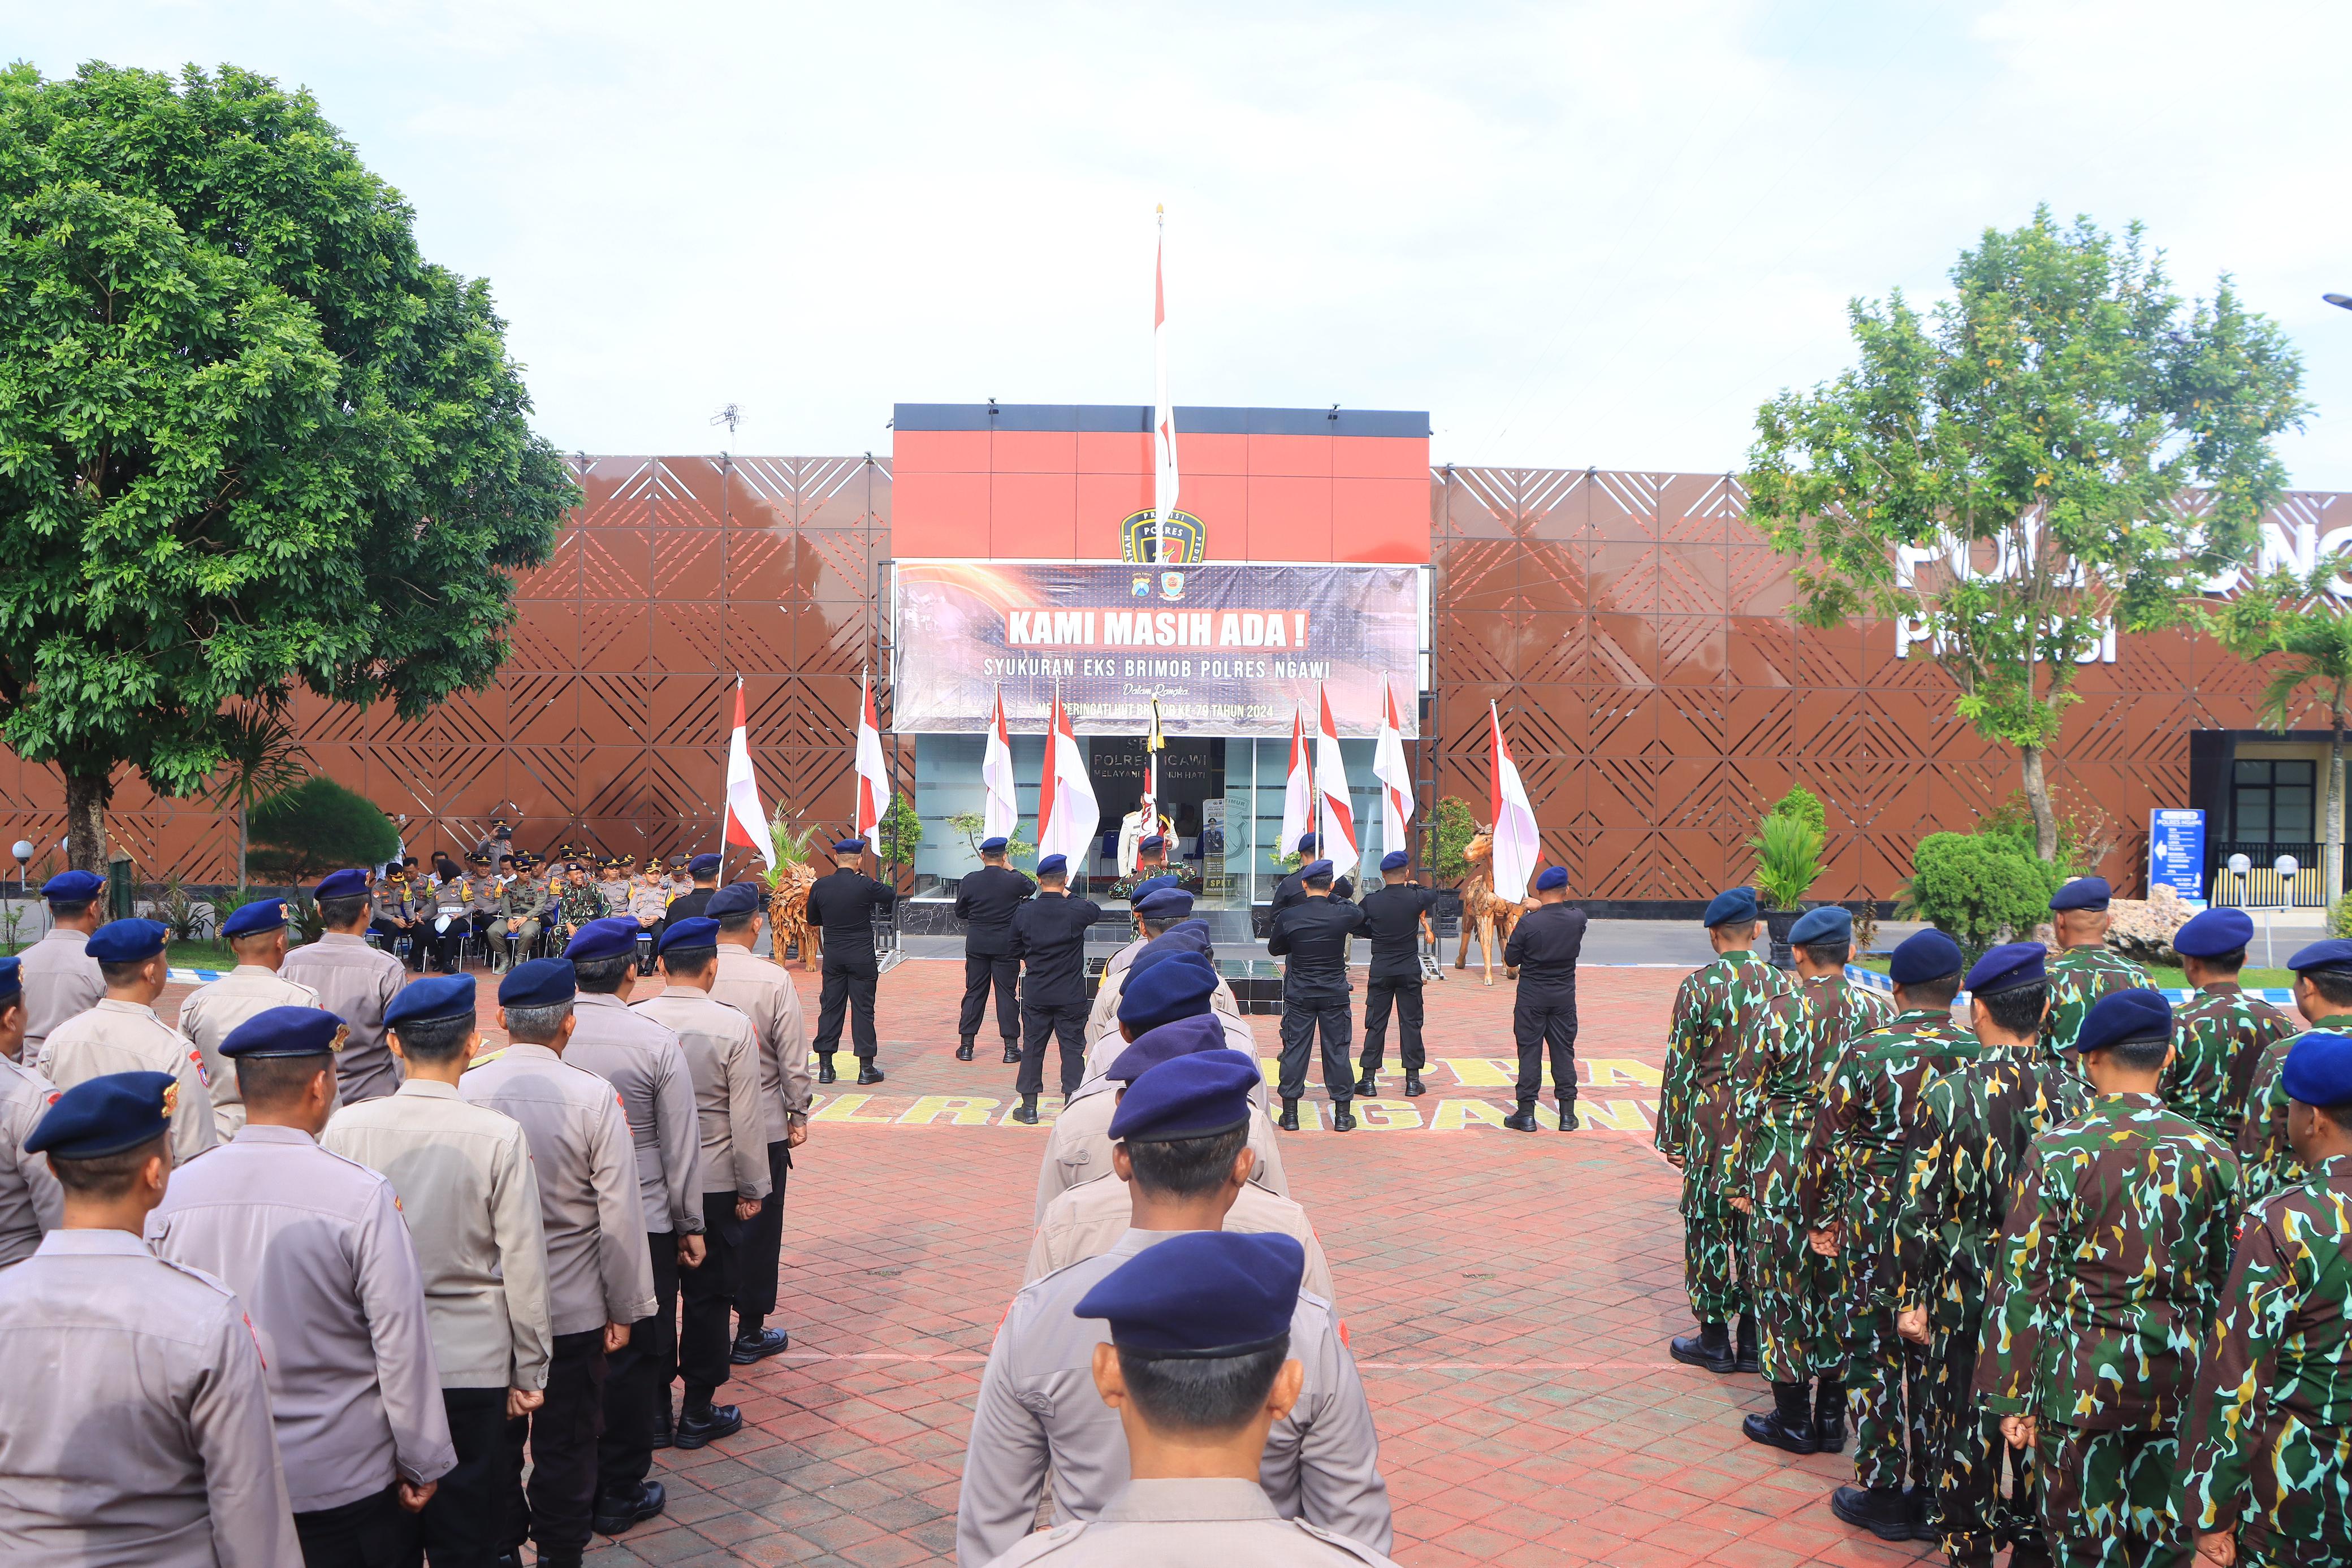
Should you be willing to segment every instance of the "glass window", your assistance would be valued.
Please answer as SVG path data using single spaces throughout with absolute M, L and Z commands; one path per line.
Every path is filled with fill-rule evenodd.
M 2235 761 L 2232 777 L 2234 834 L 2242 841 L 2287 843 L 2315 842 L 2316 800 L 2316 764 L 2309 759 L 2242 758 Z

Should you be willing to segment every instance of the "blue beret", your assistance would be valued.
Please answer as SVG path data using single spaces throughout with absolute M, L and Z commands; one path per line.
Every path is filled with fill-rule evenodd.
M 131 918 L 113 921 L 100 925 L 88 939 L 85 950 L 89 957 L 101 964 L 139 962 L 152 957 L 163 950 L 168 928 L 152 920 Z
M 2048 907 L 2054 912 L 2078 909 L 2105 910 L 2113 897 L 2111 886 L 2103 877 L 2088 876 L 2069 881 L 2051 897 Z
M 2070 1049 L 2084 1052 L 2123 1043 L 2169 1039 L 2173 1021 L 2171 1006 L 2159 992 L 2143 988 L 2112 992 L 2098 999 L 2089 1010 Z
M 693 856 L 688 862 L 687 868 L 690 876 L 698 877 L 713 875 L 720 869 L 721 859 L 718 854 L 706 852 Z
M 1174 926 L 1145 944 L 1131 961 L 1127 975 L 1127 983 L 1132 983 L 1139 976 L 1160 964 L 1179 956 L 1193 956 L 1213 965 L 1213 949 L 1204 923 L 1197 920 L 1188 920 Z
M 983 852 L 1004 852 L 1008 847 L 1008 839 L 1003 836 L 992 836 L 980 841 L 979 849 Z
M 1750 923 L 1758 917 L 1759 906 L 1752 889 L 1743 886 L 1718 893 L 1708 904 L 1702 917 L 1703 925 L 1709 928 L 1721 925 Z
M 1066 856 L 1059 853 L 1044 855 L 1037 862 L 1037 870 L 1040 876 L 1051 875 L 1065 873 L 1067 865 Z
M 317 1007 L 280 1006 L 264 1009 L 233 1028 L 220 1043 L 220 1052 L 230 1059 L 298 1057 L 329 1054 L 340 1049 L 347 1027 L 338 1015 Z
M 1793 946 L 1847 942 L 1852 938 L 1853 920 L 1850 913 L 1839 905 L 1823 905 L 1806 912 L 1791 925 L 1789 940 Z
M 2281 1083 L 2290 1099 L 2306 1104 L 2333 1108 L 2352 1100 L 2352 1038 L 2332 1032 L 2314 1030 L 2297 1036 L 2290 1046 L 2281 1074 Z
M 1149 1143 L 1212 1136 L 1247 1125 L 1251 1116 L 1251 1092 L 1263 1083 L 1262 1072 L 1255 1061 L 1234 1051 L 1187 1053 L 1146 1070 L 1129 1083 L 1113 1117 L 1108 1135 L 1115 1141 Z
M 470 972 L 453 975 L 422 977 L 408 983 L 384 1009 L 383 1020 L 387 1027 L 397 1028 L 409 1023 L 434 1021 L 457 1017 L 473 1018 L 477 1008 L 477 983 Z
M 1186 1232 L 1150 1246 L 1104 1278 L 1072 1310 L 1076 1317 L 1108 1320 L 1110 1340 L 1121 1351 L 1145 1356 L 1192 1359 L 1236 1357 L 1272 1347 L 1288 1335 L 1300 1291 L 1305 1256 L 1301 1242 L 1283 1233 Z
M 1210 1010 L 1210 1000 L 1219 979 L 1212 964 L 1202 955 L 1180 951 L 1146 967 L 1130 967 L 1121 987 L 1117 1015 L 1118 1023 L 1144 1030 Z
M 562 956 L 565 959 L 574 962 L 594 962 L 635 954 L 637 938 L 643 929 L 633 917 L 614 916 L 597 919 L 584 924 L 572 937 Z
M 1965 966 L 1964 956 L 1958 946 L 1943 932 L 1931 928 L 1918 932 L 1897 946 L 1890 956 L 1889 977 L 1896 985 L 1915 985 L 1958 973 Z
M 289 923 L 285 901 L 281 899 L 264 899 L 245 904 L 234 911 L 222 925 L 220 930 L 224 940 L 285 927 Z
M 1166 846 L 1165 835 L 1154 833 L 1141 838 L 1138 843 L 1139 852 L 1148 852 L 1158 850 L 1164 850 Z
M 1104 1076 L 1121 1082 L 1132 1082 L 1149 1069 L 1178 1057 L 1228 1048 L 1223 1023 L 1212 1013 L 1182 1018 L 1143 1031 L 1111 1062 Z
M 68 870 L 48 879 L 41 887 L 42 897 L 52 903 L 73 904 L 86 903 L 95 898 L 104 884 L 103 878 L 87 870 Z
M 745 881 L 731 883 L 714 892 L 705 904 L 705 914 L 715 919 L 737 915 L 760 910 L 764 903 L 761 888 L 756 882 Z
M 166 1134 L 176 1100 L 176 1083 L 172 1074 L 152 1071 L 131 1071 L 97 1076 L 66 1089 L 52 1103 L 24 1142 L 26 1153 L 47 1153 L 68 1159 L 90 1159 L 122 1153 Z
M 4 1007 L 22 995 L 21 959 L 12 957 L 0 957 L 0 1007 Z
M 835 841 L 833 847 L 835 853 L 842 855 L 851 855 L 860 853 L 866 849 L 866 841 L 861 838 L 850 838 Z
M 1333 873 L 1333 864 L 1328 859 L 1318 859 L 1305 863 L 1301 867 L 1298 874 L 1303 882 L 1331 876 Z
M 659 950 L 665 954 L 675 948 L 714 947 L 717 942 L 718 923 L 715 918 L 701 916 L 671 920 L 667 924 L 658 945 Z
M 1411 861 L 1410 853 L 1404 850 L 1391 851 L 1383 856 L 1380 863 L 1380 868 L 1383 873 L 1408 868 Z
M 1152 890 L 1133 905 L 1136 912 L 1155 919 L 1179 920 L 1191 913 L 1194 901 L 1192 894 L 1179 887 L 1164 886 Z
M 533 1008 L 551 1006 L 574 999 L 577 993 L 577 978 L 573 965 L 564 958 L 543 958 L 527 961 L 509 969 L 499 982 L 498 1001 L 505 1008 Z
M 1541 892 L 1564 887 L 1568 880 L 1568 874 L 1564 867 L 1557 865 L 1545 867 L 1537 876 L 1533 884 L 1535 891 Z
M 1311 831 L 1303 835 L 1298 839 L 1295 847 L 1297 852 L 1302 856 L 1309 855 L 1315 852 L 1318 844 L 1318 836 Z
M 2309 945 L 2296 951 L 2287 961 L 2287 968 L 2297 973 L 2316 969 L 2352 968 L 2352 939 L 2328 939 Z
M 365 873 L 358 869 L 343 869 L 330 873 L 320 881 L 313 892 L 314 898 L 320 901 L 362 895 L 368 891 Z
M 2211 908 L 2196 915 L 2173 934 L 2172 946 L 2179 955 L 2201 958 L 2211 958 L 2245 950 L 2253 931 L 2253 922 L 2243 911 L 2232 908 Z
M 1963 983 L 1973 996 L 1985 997 L 2046 982 L 2046 947 L 2037 941 L 2000 945 L 1988 951 L 1969 970 Z

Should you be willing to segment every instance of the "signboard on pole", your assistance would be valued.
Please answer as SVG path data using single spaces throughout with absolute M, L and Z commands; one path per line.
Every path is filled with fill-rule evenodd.
M 2206 902 L 2203 877 L 2205 856 L 2205 812 L 2199 809 L 2160 809 L 2151 811 L 2148 883 L 2151 892 L 2158 886 L 2170 886 L 2183 901 L 2201 909 Z

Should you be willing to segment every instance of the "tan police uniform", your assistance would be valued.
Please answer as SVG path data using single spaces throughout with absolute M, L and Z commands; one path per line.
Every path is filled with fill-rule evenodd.
M 342 1018 L 350 1031 L 343 1050 L 337 1056 L 338 1088 L 341 1103 L 351 1104 L 390 1094 L 399 1087 L 404 1076 L 397 1060 L 391 1055 L 383 1021 L 384 1010 L 405 983 L 406 974 L 399 958 L 370 945 L 359 935 L 327 931 L 318 940 L 291 949 L 279 970 L 280 978 L 310 988 L 319 1005 Z
M 788 1139 L 793 1128 L 806 1124 L 814 1086 L 809 1038 L 803 1005 L 789 973 L 782 967 L 731 943 L 721 940 L 711 997 L 741 1011 L 751 1023 L 758 1050 L 771 1189 L 741 1242 L 737 1301 L 740 1332 L 758 1333 L 777 1308 L 783 1206 L 792 1161 Z
M 633 1140 L 646 1234 L 698 1234 L 702 1228 L 699 1126 L 693 1078 L 675 1033 L 637 1013 L 615 995 L 583 991 L 575 998 L 576 1029 L 562 1055 L 566 1063 L 605 1078 L 618 1092 Z
M 241 964 L 222 978 L 195 988 L 181 1003 L 178 1026 L 202 1053 L 210 1084 L 217 1135 L 227 1141 L 245 1124 L 246 1113 L 233 1063 L 220 1053 L 219 1046 L 234 1028 L 264 1010 L 278 1006 L 319 1007 L 318 993 L 263 966 Z
M 1084 1082 L 1055 1119 L 1041 1165 L 1033 1224 L 1042 1224 L 1052 1202 L 1067 1190 L 1112 1174 L 1110 1129 L 1122 1083 L 1097 1074 Z M 1263 1084 L 1252 1091 L 1252 1117 L 1248 1145 L 1256 1155 L 1249 1180 L 1273 1194 L 1289 1196 L 1277 1135 L 1264 1105 Z M 1229 1023 L 1227 1040 L 1235 1039 Z
M 242 1303 L 218 1279 L 154 1257 L 138 1237 L 114 1229 L 53 1230 L 28 1260 L 0 1272 L 0 1343 L 6 1346 L 6 1396 L 0 1399 L 0 1449 L 6 1473 L 0 1484 L 0 1559 L 15 1568 L 289 1568 L 301 1561 L 260 1357 Z
M 46 1040 L 59 1025 L 94 1007 L 104 995 L 105 984 L 99 964 L 86 953 L 88 933 L 54 926 L 22 952 L 20 975 L 27 1014 L 23 1061 L 46 1071 Z
M 771 1189 L 765 1157 L 767 1136 L 758 1050 L 751 1022 L 740 1011 L 696 988 L 673 986 L 629 1009 L 664 1028 L 676 1037 L 688 1070 L 699 1129 L 701 1188 L 734 1198 L 761 1199 Z
M 1114 1177 L 1088 1182 L 1064 1193 L 1052 1203 L 1033 1239 L 1023 1279 L 1024 1286 L 1072 1263 L 1107 1252 L 1130 1228 L 1132 1186 Z M 1328 1263 L 1303 1207 L 1245 1182 L 1223 1221 L 1223 1230 L 1238 1233 L 1283 1233 L 1299 1241 L 1306 1254 L 1301 1289 L 1337 1305 Z
M 1086 1066 L 1086 1080 L 1087 1083 L 1100 1079 L 1124 1052 L 1129 1043 L 1119 1035 L 1115 1019 L 1110 1032 L 1090 1042 Z M 1228 1048 L 1237 1050 L 1256 1060 L 1257 1053 L 1253 1025 L 1237 1010 L 1216 1006 L 1213 992 L 1213 1009 L 1223 1028 Z M 1254 1091 L 1254 1103 L 1263 1103 L 1263 1091 Z
M 0 1269 L 19 1262 L 35 1252 L 44 1234 L 58 1228 L 62 1221 L 62 1194 L 46 1155 L 26 1153 L 25 1141 L 60 1092 L 46 1077 L 0 1054 Z
M 60 1092 L 93 1077 L 124 1071 L 149 1071 L 171 1073 L 176 1081 L 176 1097 L 170 1115 L 174 1166 L 183 1166 L 217 1143 L 216 1129 L 209 1090 L 210 1076 L 201 1053 L 186 1037 L 162 1021 L 151 1007 L 103 996 L 90 1009 L 61 1024 L 49 1037 L 42 1071 Z
M 1108 1252 L 1072 1265 L 1022 1289 L 1000 1325 L 979 1389 L 959 1501 L 957 1559 L 962 1568 L 981 1568 L 1027 1535 L 1049 1480 L 1054 1522 L 1096 1518 L 1129 1479 L 1129 1458 L 1118 1416 L 1103 1403 L 1091 1380 L 1094 1348 L 1109 1341 L 1105 1321 L 1076 1318 L 1073 1310 L 1087 1291 L 1127 1260 L 1172 1233 L 1129 1230 Z M 1328 1302 L 1302 1292 L 1293 1317 L 1288 1355 L 1303 1364 L 1304 1380 L 1297 1405 L 1269 1434 L 1260 1482 L 1277 1510 L 1386 1552 L 1392 1537 L 1390 1502 L 1378 1466 L 1378 1440 L 1360 1380 Z
M 1086 1036 L 1090 1046 L 1118 1035 L 1117 1009 L 1132 959 L 1150 940 L 1140 938 L 1113 955 L 1088 1015 Z M 1221 974 L 1210 998 L 1213 1009 L 1236 1020 L 1245 1018 L 1229 984 Z
M 1231 1568 L 1395 1568 L 1392 1560 L 1370 1547 L 1302 1520 L 1283 1518 L 1258 1484 L 1234 1478 L 1131 1479 L 1092 1521 L 1076 1521 L 1027 1536 L 995 1560 L 991 1568 L 1016 1568 L 1040 1562 L 1065 1568 L 1199 1568 L 1207 1563 Z
M 219 1277 L 244 1301 L 259 1342 L 289 1500 L 297 1515 L 339 1508 L 385 1492 L 398 1478 L 418 1486 L 436 1480 L 455 1466 L 416 1256 L 393 1186 L 382 1175 L 323 1149 L 299 1128 L 248 1124 L 233 1139 L 174 1174 L 162 1205 L 148 1219 L 148 1236 L 159 1256 Z

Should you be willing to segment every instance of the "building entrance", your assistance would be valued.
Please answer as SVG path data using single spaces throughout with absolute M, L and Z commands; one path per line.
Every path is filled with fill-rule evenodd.
M 1233 877 L 1226 865 L 1226 739 L 1220 737 L 1170 738 L 1160 754 L 1159 814 L 1174 824 L 1175 841 L 1170 846 L 1170 861 L 1198 879 L 1202 902 L 1221 907 L 1236 902 Z M 1089 741 L 1089 766 L 1102 813 L 1101 831 L 1116 847 L 1127 816 L 1139 810 L 1147 773 L 1145 740 L 1140 737 L 1094 737 Z

